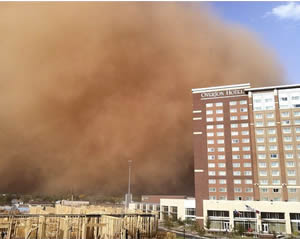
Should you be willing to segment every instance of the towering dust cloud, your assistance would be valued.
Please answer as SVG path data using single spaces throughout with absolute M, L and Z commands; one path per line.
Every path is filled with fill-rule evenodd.
M 253 35 L 239 27 L 225 24 L 201 5 L 185 3 L 126 3 L 82 2 L 78 3 L 0 3 L 0 10 L 0 174 L 0 188 L 2 192 L 54 192 L 68 190 L 72 187 L 79 191 L 93 190 L 105 193 L 126 191 L 127 175 L 127 160 L 133 160 L 134 192 L 153 193 L 193 193 L 192 110 L 191 88 L 250 82 L 253 86 L 278 84 L 282 76 L 272 54 L 262 46 Z

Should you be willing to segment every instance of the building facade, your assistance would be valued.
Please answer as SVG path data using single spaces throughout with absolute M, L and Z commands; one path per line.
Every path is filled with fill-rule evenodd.
M 203 224 L 204 216 L 203 200 L 207 200 L 286 201 L 300 201 L 300 98 L 300 85 L 254 88 L 250 88 L 250 84 L 242 84 L 198 89 L 192 89 L 193 97 L 193 121 L 195 182 L 196 212 L 197 218 Z

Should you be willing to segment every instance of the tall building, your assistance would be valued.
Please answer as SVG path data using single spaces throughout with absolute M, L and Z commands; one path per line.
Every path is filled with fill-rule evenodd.
M 296 201 L 300 201 L 300 85 L 292 85 L 256 88 L 250 88 L 250 84 L 241 84 L 216 87 L 193 89 L 193 119 L 195 183 L 196 215 L 199 220 L 203 222 L 203 200 L 229 200 Z

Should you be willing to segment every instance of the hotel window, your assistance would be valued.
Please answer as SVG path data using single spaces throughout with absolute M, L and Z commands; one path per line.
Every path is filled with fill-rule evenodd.
M 286 161 L 286 166 L 289 167 L 295 167 L 295 162 L 291 161 L 287 162 Z
M 216 188 L 213 188 L 209 187 L 209 192 L 216 192 Z
M 277 159 L 278 158 L 278 154 L 270 154 L 270 158 L 273 159 Z
M 214 144 L 214 140 L 207 140 L 207 144 Z
M 246 187 L 245 192 L 249 192 L 247 193 L 252 192 L 253 192 L 253 188 L 247 188 Z
M 261 188 L 261 192 L 263 193 L 267 193 L 268 192 L 268 188 Z
M 296 185 L 296 180 L 290 180 L 292 179 L 288 180 L 288 185 Z
M 234 184 L 241 184 L 241 180 L 237 179 L 235 179 L 234 182 Z
M 208 152 L 214 152 L 214 148 L 208 148 Z
M 251 163 L 244 163 L 244 167 L 251 167 Z
M 218 155 L 218 159 L 220 160 L 224 160 L 225 159 L 225 155 Z
M 214 135 L 214 133 L 212 132 L 208 132 L 207 135 L 209 137 L 213 137 Z
M 238 128 L 238 124 L 231 124 L 231 128 Z
M 238 103 L 235 101 L 230 101 L 229 105 L 230 103 L 231 107 L 232 105 L 236 105 Z
M 278 168 L 279 167 L 279 163 L 277 162 L 271 162 L 271 167 L 274 168 Z
M 221 140 L 217 140 L 217 143 L 220 144 L 224 144 L 224 140 L 222 138 Z
M 226 176 L 226 171 L 219 171 L 218 174 L 220 176 Z
M 233 175 L 236 176 L 240 176 L 241 174 L 241 172 L 239 171 L 233 171 Z
M 287 150 L 293 150 L 293 146 L 289 144 L 288 145 L 284 145 L 284 149 Z
M 265 180 L 260 180 L 260 184 L 263 185 L 267 185 L 268 184 L 268 180 L 264 179 Z
M 249 135 L 249 131 L 242 131 L 242 135 Z
M 268 121 L 267 126 L 275 126 L 275 121 Z
M 213 107 L 213 103 L 207 103 L 206 106 L 206 108 Z
M 214 179 L 209 179 L 208 182 L 210 184 L 216 184 L 216 180 Z
M 232 151 L 237 152 L 235 151 L 239 151 L 239 147 L 232 147 Z
M 256 123 L 256 127 L 260 127 L 264 126 L 263 122 L 261 121 L 257 121 Z
M 300 127 L 296 127 L 295 129 L 296 133 L 300 133 Z
M 274 118 L 274 114 L 272 113 L 268 113 L 267 116 L 267 118 Z
M 257 150 L 260 151 L 265 151 L 265 146 L 257 146 Z
M 226 184 L 226 179 L 220 179 L 219 182 L 219 184 Z
M 266 106 L 266 110 L 274 110 L 274 106 Z
M 250 142 L 250 139 L 246 138 L 241 140 L 243 141 L 242 142 L 245 144 Z
M 238 131 L 232 131 L 231 134 L 233 136 L 237 136 L 238 135 Z
M 266 155 L 264 154 L 258 154 L 258 159 L 266 159 Z
M 264 134 L 264 130 L 262 129 L 257 129 L 256 132 L 257 135 L 260 135 Z
M 206 121 L 208 122 L 212 122 L 213 120 L 213 118 L 207 118 Z
M 245 182 L 245 184 L 252 184 L 253 183 L 251 179 L 246 179 Z
M 274 151 L 277 150 L 277 145 L 269 145 L 269 149 L 270 151 Z
M 220 168 L 225 168 L 225 163 L 219 163 L 218 166 Z
M 244 128 L 249 126 L 249 124 L 247 123 L 242 123 L 241 126 L 242 127 Z
M 247 176 L 252 176 L 252 171 L 244 171 L 244 175 Z
M 300 150 L 300 145 L 298 143 L 297 148 L 297 150 Z
M 299 125 L 300 124 L 300 120 L 294 120 L 294 124 L 297 125 Z
M 293 101 L 294 100 L 298 100 L 296 101 L 300 100 L 300 96 L 296 95 L 298 96 L 293 96 L 291 97 Z
M 240 155 L 232 155 L 232 159 L 235 160 L 236 159 L 240 159 Z
M 267 171 L 263 170 L 259 171 L 259 176 L 267 176 Z
M 247 112 L 248 111 L 247 108 L 240 108 L 240 112 Z
M 206 113 L 208 115 L 213 114 L 213 110 L 207 110 Z
M 279 171 L 280 170 L 272 170 L 272 176 L 280 176 Z
M 219 192 L 227 192 L 227 188 L 219 188 Z
M 223 106 L 223 103 L 221 102 L 217 102 L 216 105 L 218 107 Z
M 259 113 L 260 114 L 256 114 L 255 117 L 257 119 L 262 119 L 263 117 L 263 115 Z
M 211 176 L 215 176 L 216 175 L 215 171 L 208 171 L 208 175 Z
M 224 136 L 224 132 L 217 132 L 217 136 Z
M 267 164 L 265 162 L 261 162 L 260 164 L 259 162 L 259 168 L 266 168 Z
M 272 184 L 275 185 L 279 185 L 280 184 L 280 180 L 278 179 L 274 179 L 276 180 L 272 180 Z
M 240 118 L 242 120 L 248 120 L 248 115 L 241 115 Z
M 223 121 L 223 117 L 216 117 L 216 121 Z
M 207 127 L 206 125 L 207 129 L 214 129 L 214 125 L 207 125 Z
M 243 154 L 243 159 L 251 159 L 251 155 L 249 154 L 245 154 L 244 156 Z
M 231 108 L 230 111 L 230 113 L 236 113 L 237 111 L 237 109 L 235 108 Z
M 215 156 L 213 155 L 208 155 L 208 160 L 214 160 L 215 158 Z
M 242 150 L 245 151 L 250 151 L 250 146 L 245 146 L 247 147 L 242 147 Z
M 296 136 L 296 141 L 300 141 L 300 136 Z
M 217 127 L 217 129 L 223 129 L 224 127 L 224 125 L 223 124 L 219 124 L 215 127 Z
M 235 144 L 235 143 L 239 143 L 239 139 L 232 139 L 232 143 Z
M 233 120 L 238 120 L 238 117 L 236 116 L 231 116 L 230 119 Z
M 208 168 L 215 168 L 215 163 L 209 163 L 208 166 Z
M 282 112 L 281 115 L 281 117 L 289 117 L 289 112 Z
M 285 157 L 288 159 L 289 159 L 293 158 L 293 154 L 289 153 L 284 155 L 286 156 Z
M 276 132 L 276 130 L 274 129 L 268 129 L 268 134 L 275 134 Z
M 291 133 L 291 128 L 283 128 L 283 133 Z
M 243 191 L 240 189 L 242 188 L 234 188 L 234 192 L 238 193 Z
M 254 111 L 261 111 L 262 109 L 262 107 L 260 106 L 254 106 Z
M 288 98 L 286 97 L 282 97 L 281 96 L 280 101 L 288 101 Z
M 273 143 L 277 141 L 276 138 L 277 137 L 270 137 L 269 139 L 269 143 L 270 141 L 272 143 L 273 141 Z
M 296 193 L 297 192 L 296 188 L 288 188 L 288 192 L 291 193 Z
M 241 100 L 240 103 L 242 105 L 247 104 L 247 101 L 245 100 Z
M 222 114 L 223 112 L 223 110 L 222 109 L 218 109 L 217 111 L 216 109 L 216 114 Z
M 219 147 L 218 150 L 218 152 L 224 152 L 225 151 L 224 147 Z
M 296 117 L 300 116 L 300 111 L 295 111 L 294 113 L 294 117 Z
M 257 143 L 264 143 L 264 138 L 262 137 L 258 137 L 257 139 Z
M 233 168 L 240 168 L 240 163 L 233 163 Z
M 284 120 L 283 122 L 282 120 L 282 125 L 290 125 L 290 120 Z
M 209 196 L 209 200 L 216 200 L 216 196 Z
M 288 176 L 296 176 L 296 171 L 294 170 L 288 170 Z
M 285 136 L 284 138 L 284 142 L 291 142 L 292 141 L 292 137 L 290 136 Z

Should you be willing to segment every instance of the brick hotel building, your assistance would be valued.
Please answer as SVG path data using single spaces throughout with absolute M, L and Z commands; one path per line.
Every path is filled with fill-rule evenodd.
M 256 88 L 250 88 L 250 84 L 242 84 L 198 89 L 192 89 L 193 99 L 193 122 L 195 183 L 196 215 L 200 222 L 204 221 L 203 206 L 203 200 L 289 201 L 300 201 L 300 85 L 292 85 Z

